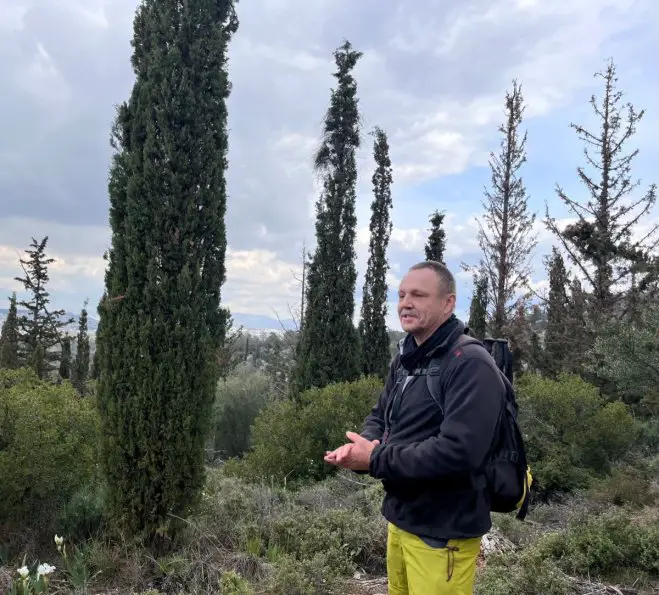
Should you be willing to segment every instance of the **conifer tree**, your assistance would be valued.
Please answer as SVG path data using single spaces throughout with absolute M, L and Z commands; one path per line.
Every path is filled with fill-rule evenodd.
M 429 220 L 431 225 L 430 232 L 425 248 L 425 254 L 426 260 L 433 260 L 444 264 L 444 255 L 446 247 L 446 234 L 444 228 L 445 213 L 435 210 Z
M 507 327 L 508 332 L 510 349 L 513 359 L 513 374 L 516 375 L 523 371 L 532 361 L 533 337 L 534 334 L 527 316 L 527 306 L 525 300 L 522 299 L 517 302 L 516 307 Z
M 76 340 L 76 353 L 73 368 L 72 380 L 74 385 L 80 394 L 84 396 L 86 384 L 89 376 L 90 366 L 90 346 L 88 330 L 88 313 L 85 305 L 81 311 L 79 319 L 78 332 Z
M 0 336 L 0 368 L 7 369 L 15 369 L 19 368 L 19 332 L 16 295 L 14 292 L 10 300 L 10 306 L 7 317 L 3 324 Z
M 109 508 L 117 525 L 159 546 L 159 537 L 176 531 L 176 518 L 184 517 L 197 500 L 204 480 L 204 446 L 219 370 L 216 358 L 223 342 L 226 314 L 220 307 L 220 291 L 225 278 L 226 227 L 227 104 L 230 88 L 227 70 L 227 46 L 238 25 L 232 0 L 174 2 L 159 0 L 142 0 L 135 15 L 132 64 L 136 79 L 129 100 L 119 107 L 112 135 L 113 155 L 109 181 L 111 240 L 98 333 L 98 399 L 102 425 L 102 464 L 108 489 Z
M 62 340 L 59 367 L 59 375 L 62 380 L 66 380 L 71 378 L 71 363 L 72 359 L 71 340 L 70 336 L 64 336 Z
M 569 360 L 572 349 L 572 339 L 575 330 L 569 328 L 570 321 L 570 304 L 568 292 L 570 288 L 570 282 L 563 258 L 560 252 L 554 246 L 551 256 L 548 261 L 549 291 L 547 306 L 547 325 L 545 333 L 544 347 L 546 356 L 547 372 L 554 376 L 566 370 L 566 364 Z
M 323 188 L 316 206 L 316 249 L 308 265 L 305 318 L 298 348 L 294 380 L 292 384 L 293 396 L 310 387 L 323 387 L 332 382 L 356 380 L 360 372 L 359 337 L 353 323 L 354 294 L 356 282 L 355 253 L 356 218 L 355 213 L 357 172 L 355 153 L 360 144 L 357 85 L 352 72 L 362 54 L 347 41 L 334 52 L 337 69 L 333 75 L 337 80 L 337 88 L 332 90 L 329 108 L 326 113 L 321 145 L 315 157 L 315 170 L 322 178 Z
M 568 358 L 564 365 L 564 371 L 583 375 L 584 369 L 588 362 L 595 336 L 594 327 L 588 300 L 588 296 L 579 279 L 573 279 L 570 284 L 569 313 L 567 325 L 569 332 L 570 342 L 568 346 Z M 597 379 L 591 378 L 594 382 Z
M 474 287 L 470 307 L 469 322 L 469 326 L 474 336 L 480 340 L 484 339 L 487 333 L 487 319 L 488 297 L 488 278 L 486 272 L 482 271 L 474 276 Z
M 386 277 L 388 269 L 386 254 L 392 228 L 390 212 L 392 206 L 391 185 L 393 181 L 387 136 L 383 130 L 375 128 L 374 155 L 376 168 L 372 178 L 374 197 L 371 208 L 369 256 L 365 278 L 359 329 L 362 348 L 362 370 L 365 375 L 375 375 L 385 379 L 390 361 L 389 346 L 389 338 L 386 325 L 387 303 L 387 288 Z
M 19 358 L 34 370 L 39 378 L 44 379 L 49 378 L 58 368 L 55 362 L 59 362 L 62 338 L 61 330 L 74 320 L 61 318 L 66 314 L 64 310 L 49 310 L 50 297 L 46 287 L 49 281 L 48 266 L 56 261 L 45 254 L 48 240 L 47 235 L 39 242 L 32 237 L 31 250 L 26 250 L 27 257 L 19 260 L 25 276 L 16 278 L 24 287 L 30 298 L 19 302 L 20 306 L 28 312 L 19 317 L 19 341 L 20 347 Z
M 514 80 L 512 91 L 506 94 L 505 105 L 506 122 L 498 129 L 502 136 L 500 154 L 490 153 L 491 189 L 485 192 L 483 223 L 479 220 L 479 243 L 482 254 L 481 267 L 487 271 L 489 282 L 489 294 L 491 329 L 494 336 L 503 336 L 516 303 L 512 301 L 517 291 L 527 285 L 530 274 L 530 255 L 537 242 L 532 230 L 536 216 L 528 211 L 528 199 L 524 183 L 518 172 L 526 160 L 526 132 L 522 136 L 519 129 L 523 119 L 524 105 L 521 87 Z
M 557 184 L 556 191 L 561 201 L 578 221 L 561 229 L 557 221 L 547 212 L 546 225 L 557 237 L 588 285 L 590 318 L 595 325 L 608 319 L 625 317 L 629 305 L 636 301 L 628 295 L 634 279 L 634 292 L 642 293 L 657 283 L 657 259 L 651 255 L 659 243 L 659 224 L 652 224 L 647 231 L 640 232 L 639 226 L 646 223 L 656 200 L 656 187 L 653 183 L 642 196 L 633 196 L 640 183 L 632 178 L 632 163 L 639 150 L 628 151 L 627 146 L 644 114 L 643 110 L 637 111 L 631 103 L 623 103 L 623 92 L 618 89 L 615 64 L 610 60 L 605 70 L 595 74 L 603 83 L 603 95 L 600 102 L 593 94 L 590 103 L 601 125 L 599 132 L 591 132 L 576 124 L 570 124 L 585 145 L 584 152 L 589 171 L 581 166 L 577 168 L 578 177 L 588 190 L 589 196 L 582 198 L 571 197 Z M 626 287 L 623 291 L 615 290 L 616 286 Z

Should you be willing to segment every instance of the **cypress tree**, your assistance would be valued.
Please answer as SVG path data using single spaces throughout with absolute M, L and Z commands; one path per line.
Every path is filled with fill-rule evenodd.
M 505 105 L 506 120 L 499 130 L 502 135 L 500 155 L 490 154 L 491 189 L 486 191 L 483 205 L 485 209 L 484 222 L 479 221 L 479 242 L 482 254 L 481 267 L 485 269 L 490 280 L 491 330 L 494 335 L 503 336 L 515 305 L 513 299 L 517 290 L 527 285 L 530 274 L 530 254 L 537 242 L 531 231 L 536 217 L 528 212 L 528 199 L 524 183 L 518 172 L 526 160 L 526 133 L 521 137 L 519 129 L 523 119 L 524 107 L 521 87 L 513 80 L 513 90 L 506 94 Z
M 60 378 L 64 380 L 71 378 L 71 362 L 72 358 L 71 343 L 71 339 L 69 336 L 65 336 L 62 340 L 61 347 L 59 374 Z
M 617 87 L 616 67 L 610 60 L 605 70 L 594 75 L 603 81 L 603 96 L 600 103 L 593 94 L 590 103 L 601 125 L 599 132 L 591 132 L 576 124 L 570 124 L 585 145 L 585 157 L 591 172 L 582 167 L 577 168 L 578 177 L 590 194 L 585 198 L 571 198 L 558 184 L 556 190 L 559 198 L 578 221 L 562 229 L 547 209 L 546 225 L 558 238 L 574 264 L 578 267 L 588 286 L 590 317 L 594 324 L 613 318 L 624 318 L 630 306 L 637 301 L 629 296 L 630 291 L 641 293 L 656 285 L 658 270 L 657 259 L 651 255 L 659 242 L 659 224 L 651 224 L 648 230 L 640 231 L 637 227 L 646 223 L 656 200 L 656 185 L 651 185 L 645 194 L 637 197 L 632 195 L 641 183 L 632 179 L 631 169 L 638 150 L 627 151 L 627 146 L 644 114 L 643 110 L 637 111 L 631 103 L 623 103 L 623 93 Z
M 356 380 L 360 372 L 359 337 L 353 323 L 355 285 L 356 281 L 355 254 L 356 217 L 355 212 L 357 171 L 355 153 L 360 144 L 357 87 L 352 71 L 362 54 L 352 49 L 351 44 L 347 41 L 334 52 L 337 71 L 332 75 L 338 80 L 337 88 L 332 90 L 330 104 L 325 117 L 321 146 L 315 156 L 315 169 L 323 181 L 323 188 L 316 206 L 316 249 L 308 265 L 307 278 L 307 296 L 303 328 L 298 348 L 294 382 L 292 386 L 295 395 L 311 386 L 322 387 L 333 382 Z
M 444 255 L 446 247 L 446 234 L 444 228 L 445 213 L 435 210 L 429 219 L 431 225 L 430 232 L 425 248 L 425 254 L 426 260 L 433 260 L 444 264 Z
M 388 269 L 386 254 L 392 228 L 390 213 L 392 205 L 391 188 L 392 180 L 392 170 L 387 137 L 383 130 L 375 128 L 374 155 L 376 168 L 372 178 L 374 197 L 371 208 L 369 256 L 365 278 L 359 329 L 362 347 L 362 370 L 365 375 L 375 375 L 385 379 L 390 360 L 389 347 L 389 338 L 386 325 L 387 303 L 387 288 L 386 277 Z
M 474 275 L 474 288 L 470 306 L 469 323 L 469 327 L 475 337 L 481 340 L 485 338 L 487 331 L 488 286 L 488 278 L 484 271 Z
M 197 501 L 204 478 L 204 446 L 219 370 L 217 356 L 223 342 L 226 315 L 220 307 L 220 291 L 225 278 L 226 232 L 225 228 L 227 151 L 228 145 L 226 101 L 230 91 L 227 69 L 227 46 L 238 25 L 232 0 L 189 0 L 184 3 L 168 0 L 142 0 L 135 17 L 132 64 L 136 79 L 129 100 L 119 107 L 112 134 L 113 156 L 109 181 L 111 240 L 98 333 L 98 399 L 102 425 L 102 465 L 107 483 L 109 506 L 117 524 L 159 546 L 177 528 L 175 518 L 185 516 Z
M 530 323 L 527 317 L 527 311 L 526 302 L 522 299 L 517 302 L 514 312 L 508 324 L 508 331 L 510 348 L 513 359 L 513 374 L 517 375 L 523 371 L 525 366 L 531 364 L 533 356 L 532 353 L 533 333 Z
M 49 378 L 59 368 L 56 364 L 61 357 L 56 347 L 61 347 L 62 339 L 60 331 L 74 319 L 61 320 L 65 314 L 64 310 L 49 310 L 50 298 L 46 287 L 49 281 L 48 266 L 55 261 L 46 255 L 46 248 L 48 240 L 47 236 L 38 242 L 33 237 L 30 245 L 31 249 L 26 250 L 27 258 L 19 260 L 25 276 L 16 278 L 30 295 L 28 300 L 20 301 L 18 305 L 27 310 L 27 314 L 19 316 L 19 344 L 21 348 L 18 358 L 34 369 L 39 378 L 44 379 Z
M 3 324 L 0 336 L 0 368 L 7 369 L 15 369 L 19 368 L 19 332 L 16 294 L 14 293 L 10 299 L 10 306 L 7 317 Z
M 550 258 L 548 262 L 549 292 L 547 304 L 547 324 L 544 343 L 546 356 L 547 372 L 555 376 L 565 369 L 570 357 L 572 337 L 575 329 L 569 329 L 570 319 L 570 305 L 568 293 L 570 282 L 561 253 L 554 247 Z
M 80 395 L 84 396 L 86 384 L 89 376 L 90 366 L 90 345 L 88 331 L 88 313 L 85 305 L 80 313 L 78 332 L 76 343 L 76 352 L 72 375 L 73 383 Z

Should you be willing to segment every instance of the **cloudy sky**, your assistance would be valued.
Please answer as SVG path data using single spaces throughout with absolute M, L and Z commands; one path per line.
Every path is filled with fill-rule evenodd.
M 346 38 L 364 54 L 356 70 L 364 132 L 359 161 L 361 175 L 358 202 L 360 293 L 367 256 L 372 140 L 366 133 L 377 124 L 389 133 L 394 170 L 394 228 L 390 250 L 390 300 L 395 300 L 396 285 L 404 268 L 422 258 L 428 218 L 433 209 L 447 210 L 448 262 L 457 272 L 460 262 L 477 263 L 476 218 L 480 213 L 483 188 L 489 181 L 488 152 L 498 147 L 497 127 L 502 119 L 504 94 L 515 77 L 522 83 L 527 106 L 528 162 L 523 171 L 533 209 L 542 217 L 546 200 L 555 216 L 565 216 L 552 190 L 556 181 L 575 196 L 582 192 L 574 171 L 582 162 L 582 147 L 568 124 L 593 122 L 587 99 L 600 88 L 592 75 L 614 57 L 622 87 L 637 107 L 648 109 L 634 142 L 640 150 L 634 174 L 646 185 L 659 180 L 659 104 L 659 73 L 652 66 L 659 54 L 659 3 L 655 0 L 407 0 L 244 0 L 238 4 L 240 29 L 231 45 L 230 154 L 228 215 L 228 278 L 222 297 L 234 312 L 286 318 L 299 299 L 298 271 L 302 244 L 314 245 L 313 207 L 316 197 L 311 165 L 333 81 L 332 50 Z M 128 98 L 133 80 L 129 59 L 133 15 L 139 0 L 0 0 L 0 309 L 10 291 L 21 289 L 12 278 L 19 273 L 17 259 L 33 237 L 49 236 L 49 253 L 58 260 L 51 270 L 51 293 L 55 305 L 76 312 L 89 297 L 93 309 L 103 289 L 103 254 L 108 245 L 106 180 L 110 153 L 108 138 L 116 104 Z M 534 258 L 536 284 L 544 280 L 542 256 L 549 251 L 549 237 L 539 223 L 540 242 Z M 469 275 L 459 274 L 459 312 L 467 311 L 471 286 Z

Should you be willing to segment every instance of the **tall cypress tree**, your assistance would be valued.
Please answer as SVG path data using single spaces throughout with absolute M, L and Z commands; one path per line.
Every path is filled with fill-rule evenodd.
M 68 335 L 62 338 L 59 368 L 59 375 L 62 380 L 71 379 L 72 358 L 71 339 Z
M 562 229 L 547 210 L 546 225 L 558 238 L 574 264 L 578 267 L 588 286 L 590 318 L 596 324 L 611 318 L 624 318 L 635 299 L 630 299 L 630 290 L 639 294 L 656 285 L 659 272 L 658 259 L 651 255 L 659 243 L 659 224 L 652 224 L 648 230 L 638 231 L 639 225 L 646 223 L 656 200 L 656 187 L 653 183 L 642 196 L 633 196 L 640 183 L 632 179 L 631 169 L 638 150 L 627 151 L 627 146 L 644 114 L 643 110 L 637 111 L 631 103 L 623 103 L 623 93 L 617 87 L 616 67 L 610 60 L 605 70 L 594 75 L 603 81 L 603 94 L 600 103 L 593 94 L 590 101 L 592 108 L 600 122 L 600 131 L 592 132 L 577 124 L 570 124 L 585 145 L 585 154 L 590 172 L 581 166 L 577 168 L 578 177 L 585 186 L 590 196 L 580 199 L 570 197 L 558 184 L 556 190 L 560 199 L 578 221 Z M 626 288 L 617 291 L 616 286 Z
M 347 40 L 334 53 L 337 70 L 333 75 L 338 81 L 337 88 L 332 90 L 330 104 L 325 117 L 322 143 L 315 157 L 315 168 L 323 180 L 323 189 L 316 206 L 316 248 L 308 267 L 306 308 L 304 322 L 298 349 L 294 381 L 292 387 L 294 394 L 313 386 L 322 387 L 332 382 L 355 380 L 360 374 L 359 337 L 353 323 L 355 285 L 356 281 L 355 254 L 356 217 L 355 212 L 357 171 L 355 153 L 360 144 L 357 85 L 352 72 L 362 54 L 355 51 Z
M 565 370 L 565 364 L 569 361 L 574 333 L 574 329 L 569 329 L 570 319 L 570 305 L 568 293 L 570 285 L 569 279 L 561 253 L 554 246 L 551 256 L 548 261 L 549 291 L 547 306 L 547 324 L 544 342 L 547 370 L 553 376 Z
M 10 299 L 10 306 L 7 317 L 4 321 L 0 335 L 0 368 L 7 369 L 17 369 L 19 366 L 19 332 L 16 294 L 14 293 Z
M 489 280 L 489 300 L 491 308 L 491 331 L 496 336 L 503 336 L 515 306 L 513 299 L 517 290 L 525 286 L 530 276 L 530 254 L 537 242 L 531 231 L 536 217 L 528 211 L 528 199 L 524 183 L 518 172 L 526 160 L 526 132 L 522 136 L 519 129 L 523 119 L 524 105 L 521 87 L 514 80 L 512 91 L 506 94 L 505 105 L 506 120 L 499 130 L 502 135 L 500 154 L 490 153 L 491 189 L 486 191 L 483 205 L 485 209 L 484 222 L 479 221 L 479 242 L 482 254 L 481 267 L 486 270 Z
M 425 254 L 426 260 L 433 260 L 444 264 L 444 255 L 446 247 L 446 234 L 444 228 L 445 213 L 435 210 L 429 219 L 431 226 L 429 236 L 425 246 Z
M 76 353 L 72 373 L 73 384 L 81 395 L 85 394 L 86 383 L 89 377 L 90 365 L 90 344 L 88 330 L 88 314 L 85 303 L 80 315 L 76 343 Z
M 226 315 L 220 307 L 220 291 L 225 278 L 226 227 L 227 106 L 230 87 L 227 71 L 227 46 L 238 25 L 232 0 L 189 0 L 183 3 L 170 0 L 142 0 L 135 16 L 132 63 L 136 78 L 129 101 L 119 107 L 111 141 L 115 149 L 109 180 L 111 241 L 103 300 L 99 303 L 100 325 L 98 332 L 98 398 L 103 430 L 102 463 L 107 482 L 110 508 L 117 522 L 137 535 L 153 539 L 174 528 L 174 518 L 184 516 L 197 499 L 204 480 L 203 450 L 218 373 L 217 353 L 222 344 Z
M 384 379 L 390 362 L 389 345 L 389 338 L 386 325 L 387 301 L 387 289 L 386 276 L 388 269 L 386 254 L 392 228 L 390 212 L 392 206 L 391 187 L 393 181 L 387 134 L 377 127 L 374 132 L 374 156 L 376 168 L 372 178 L 374 197 L 371 208 L 369 256 L 365 278 L 359 329 L 362 347 L 362 370 L 365 375 L 376 375 Z
M 474 276 L 474 286 L 472 298 L 470 306 L 469 322 L 469 326 L 475 337 L 481 340 L 485 338 L 487 331 L 488 286 L 488 278 L 486 272 L 482 271 Z
M 31 298 L 18 302 L 28 313 L 19 317 L 19 341 L 21 348 L 20 359 L 34 369 L 39 378 L 45 379 L 57 372 L 62 340 L 62 329 L 74 319 L 61 319 L 65 314 L 64 310 L 49 310 L 50 297 L 46 287 L 49 281 L 48 266 L 55 261 L 46 255 L 46 248 L 48 240 L 47 235 L 40 242 L 32 238 L 31 249 L 26 250 L 27 258 L 19 260 L 24 272 L 24 277 L 16 277 L 22 284 Z

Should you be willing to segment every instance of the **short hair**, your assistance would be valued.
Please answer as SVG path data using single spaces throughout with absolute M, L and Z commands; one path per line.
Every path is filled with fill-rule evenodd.
M 454 276 L 444 264 L 438 261 L 432 260 L 425 260 L 414 265 L 409 269 L 412 270 L 431 269 L 438 275 L 440 282 L 440 294 L 445 295 L 456 294 L 456 284 Z

